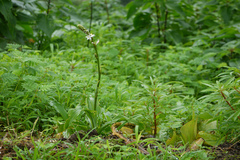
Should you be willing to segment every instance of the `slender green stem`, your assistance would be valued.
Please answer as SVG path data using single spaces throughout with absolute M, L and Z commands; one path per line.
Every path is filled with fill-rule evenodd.
M 100 62 L 98 53 L 97 49 L 97 45 L 94 43 L 93 42 L 94 48 L 96 53 L 95 54 L 96 60 L 97 58 L 98 72 L 98 79 L 97 86 L 95 92 L 94 106 L 94 110 L 96 111 L 97 105 L 98 92 L 100 84 L 101 77 L 101 73 Z
M 107 14 L 108 24 L 110 23 L 109 14 L 108 6 L 107 1 L 108 0 L 105 0 L 106 10 Z
M 89 32 L 91 32 L 92 22 L 92 20 L 93 16 L 92 18 L 93 12 L 93 2 L 91 0 L 90 7 L 90 21 L 89 28 Z M 88 45 L 87 45 L 89 48 L 89 44 L 90 40 L 88 40 Z
M 168 42 L 167 41 L 166 36 L 167 22 L 168 14 L 168 10 L 166 8 L 165 12 L 165 16 L 164 29 L 164 43 Z
M 94 105 L 94 111 L 98 110 L 97 109 L 97 104 L 98 92 L 100 84 L 101 76 L 101 72 L 100 63 L 97 47 L 97 43 L 100 41 L 98 41 L 95 43 L 92 37 L 95 35 L 92 34 L 81 25 L 79 24 L 77 27 L 87 35 L 87 39 L 89 39 L 93 45 L 95 50 L 95 54 L 94 54 L 96 58 L 98 67 L 98 80 L 95 92 Z
M 160 29 L 161 31 L 160 26 L 160 21 L 159 21 L 161 17 L 159 11 L 159 7 L 157 3 L 155 1 L 155 6 L 157 19 L 158 33 L 158 37 L 161 38 Z

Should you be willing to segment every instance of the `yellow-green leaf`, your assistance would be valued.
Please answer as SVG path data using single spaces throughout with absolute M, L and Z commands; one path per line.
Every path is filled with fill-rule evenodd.
M 185 126 L 182 126 L 180 130 L 183 140 L 185 144 L 187 143 L 191 144 L 196 138 L 197 134 L 197 119 L 194 119 L 192 120 L 184 125 Z
M 179 137 L 176 133 L 176 131 L 174 131 L 173 134 L 172 138 L 169 138 L 166 142 L 167 145 L 173 145 L 178 141 Z
M 198 137 L 200 137 L 204 139 L 206 141 L 204 143 L 211 146 L 215 146 L 219 145 L 221 141 L 220 142 L 220 137 L 214 134 L 207 133 L 203 131 L 201 131 L 198 133 Z

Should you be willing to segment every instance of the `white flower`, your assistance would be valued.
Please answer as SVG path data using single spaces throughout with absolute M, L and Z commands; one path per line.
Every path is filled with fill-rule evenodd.
M 90 34 L 86 36 L 87 40 L 91 40 L 93 36 L 94 38 L 95 35 L 91 33 Z
M 96 46 L 99 42 L 99 39 L 96 43 Z

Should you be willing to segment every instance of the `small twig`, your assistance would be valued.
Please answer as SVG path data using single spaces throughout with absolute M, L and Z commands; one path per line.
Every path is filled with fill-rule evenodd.
M 122 139 L 124 140 L 126 144 L 130 144 L 131 142 L 135 142 L 135 140 L 129 139 L 125 137 L 121 134 L 116 131 L 116 128 L 122 124 L 123 123 L 118 122 L 114 123 L 111 127 L 112 133 L 112 135 L 115 135 L 121 139 Z M 149 154 L 149 152 L 144 149 L 144 148 L 137 144 L 134 145 L 137 147 L 138 147 L 139 151 L 144 154 Z M 126 123 L 125 126 L 128 125 L 132 125 L 130 126 L 134 125 L 130 123 Z
M 230 106 L 233 111 L 235 111 L 235 110 L 227 99 L 223 92 L 221 90 L 220 92 L 226 103 Z M 240 116 L 238 116 L 239 121 L 240 120 Z
M 229 150 L 230 149 L 239 142 L 240 142 L 240 140 L 239 140 L 233 144 L 229 147 L 226 149 Z
M 233 88 L 240 94 L 240 91 L 236 89 L 236 87 Z
M 34 129 L 39 118 L 39 116 L 35 121 L 33 125 L 33 128 L 31 134 L 31 138 L 34 131 Z
M 220 91 L 220 92 L 226 103 L 230 106 L 232 110 L 235 110 L 231 105 L 229 101 L 227 99 L 222 91 Z

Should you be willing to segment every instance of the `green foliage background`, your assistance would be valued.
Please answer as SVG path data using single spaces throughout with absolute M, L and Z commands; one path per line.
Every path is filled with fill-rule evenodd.
M 180 135 L 180 128 L 186 123 L 192 120 L 193 112 L 198 118 L 198 123 L 209 121 L 217 121 L 217 127 L 214 131 L 220 138 L 221 142 L 229 140 L 239 140 L 240 117 L 240 59 L 240 0 L 135 0 L 123 6 L 116 0 L 97 1 L 87 1 L 61 0 L 49 2 L 36 0 L 0 0 L 0 44 L 1 48 L 0 57 L 0 120 L 6 128 L 13 128 L 18 132 L 32 129 L 35 121 L 39 117 L 35 127 L 35 131 L 42 131 L 45 135 L 63 132 L 65 137 L 79 130 L 88 130 L 95 127 L 100 134 L 110 134 L 110 125 L 118 121 L 131 122 L 139 126 L 145 133 L 152 134 L 152 128 L 156 119 L 158 129 L 157 138 L 163 142 L 170 138 L 175 130 Z M 89 47 L 84 34 L 76 27 L 78 23 L 89 28 L 91 10 L 90 3 L 93 5 L 91 33 L 95 34 L 95 40 L 99 39 L 98 50 L 101 62 L 102 74 L 97 113 L 93 109 L 93 100 L 97 74 L 93 48 Z M 154 120 L 154 113 L 157 114 Z

